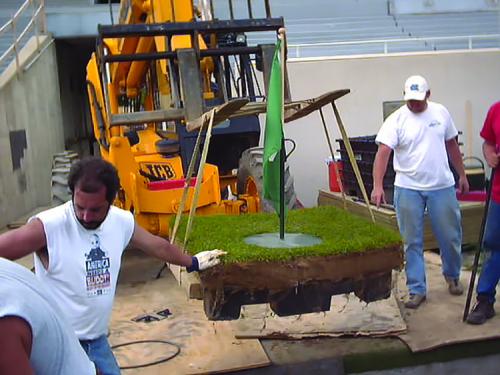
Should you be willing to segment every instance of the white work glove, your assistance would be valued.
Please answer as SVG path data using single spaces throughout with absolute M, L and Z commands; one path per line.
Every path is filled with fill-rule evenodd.
M 198 271 L 202 271 L 217 265 L 220 263 L 220 257 L 227 254 L 226 252 L 218 249 L 213 249 L 215 250 L 204 251 L 197 253 L 193 258 L 193 264 L 189 267 L 186 268 L 188 272 Z

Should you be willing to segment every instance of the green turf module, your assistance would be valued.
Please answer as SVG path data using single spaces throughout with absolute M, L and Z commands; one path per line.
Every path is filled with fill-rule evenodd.
M 323 240 L 322 244 L 306 247 L 272 249 L 246 244 L 244 238 L 251 235 L 279 231 L 278 215 L 261 213 L 235 216 L 225 215 L 196 216 L 194 220 L 191 234 L 187 246 L 189 253 L 194 254 L 200 251 L 218 248 L 229 252 L 224 258 L 224 263 L 259 261 L 271 262 L 276 261 L 286 261 L 300 257 L 336 255 L 367 251 L 396 245 L 401 243 L 400 235 L 396 231 L 374 224 L 367 220 L 332 206 L 318 206 L 320 207 L 288 211 L 285 230 L 288 233 L 302 233 L 317 236 Z M 177 238 L 183 240 L 187 219 L 184 217 L 179 228 Z

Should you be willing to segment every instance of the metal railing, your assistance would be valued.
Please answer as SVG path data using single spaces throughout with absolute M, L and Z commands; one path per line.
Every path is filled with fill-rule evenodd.
M 15 59 L 16 67 L 16 72 L 19 73 L 20 67 L 19 55 L 22 39 L 30 34 L 28 34 L 33 28 L 36 39 L 36 43 L 37 51 L 40 52 L 40 45 L 39 36 L 46 34 L 45 0 L 26 0 L 15 13 L 10 20 L 0 27 L 0 38 L 8 33 L 12 33 L 13 42 L 3 53 L 0 57 L 0 68 L 13 55 Z M 27 16 L 27 12 L 31 9 L 32 12 L 30 20 L 21 32 L 17 33 L 17 26 L 21 17 Z
M 341 47 L 356 46 L 360 47 L 359 54 L 364 54 L 362 47 L 369 46 L 380 46 L 380 50 L 374 53 L 380 53 L 385 54 L 398 52 L 398 45 L 421 42 L 425 48 L 418 48 L 414 51 L 437 50 L 464 49 L 484 48 L 478 46 L 478 42 L 487 40 L 497 42 L 495 48 L 500 47 L 500 34 L 486 34 L 484 35 L 452 36 L 434 37 L 417 37 L 407 38 L 385 39 L 345 41 L 302 44 L 292 44 L 288 45 L 288 52 L 290 57 L 298 58 L 303 57 L 302 52 L 308 49 L 320 49 L 324 51 L 331 50 L 336 48 L 340 50 Z M 439 43 L 454 42 L 461 47 L 449 48 L 439 48 Z M 325 56 L 332 55 L 350 55 L 355 54 L 352 52 L 347 53 L 329 54 L 325 53 Z

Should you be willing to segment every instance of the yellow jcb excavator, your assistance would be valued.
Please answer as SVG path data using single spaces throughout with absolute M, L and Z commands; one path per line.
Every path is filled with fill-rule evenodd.
M 195 150 L 197 132 L 187 132 L 186 124 L 197 119 L 212 108 L 238 98 L 246 98 L 249 102 L 260 103 L 265 97 L 265 87 L 269 76 L 274 45 L 248 46 L 247 35 L 258 32 L 277 32 L 284 24 L 282 18 L 271 18 L 269 0 L 263 0 L 264 17 L 255 19 L 251 1 L 247 2 L 248 19 L 235 19 L 232 0 L 226 3 L 229 19 L 221 20 L 215 18 L 214 1 L 201 0 L 195 8 L 192 0 L 121 0 L 119 25 L 99 25 L 96 51 L 87 65 L 87 84 L 95 139 L 99 145 L 101 156 L 117 168 L 122 184 L 115 204 L 134 213 L 137 221 L 150 232 L 164 236 L 168 234 L 170 217 L 178 211 L 189 164 Z M 263 210 L 268 207 L 262 198 L 262 150 L 259 146 L 260 126 L 257 111 L 250 111 L 227 119 L 214 129 L 202 178 L 196 213 L 203 214 L 221 213 L 236 214 Z M 286 201 L 290 208 L 298 205 L 288 167 L 286 173 Z M 191 186 L 185 207 L 190 206 L 193 195 Z

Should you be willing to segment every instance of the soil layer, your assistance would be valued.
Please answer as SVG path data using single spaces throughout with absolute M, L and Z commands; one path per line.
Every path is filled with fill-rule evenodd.
M 252 262 L 223 264 L 200 273 L 201 284 L 203 289 L 205 311 L 208 318 L 214 320 L 236 319 L 239 317 L 241 305 L 260 303 L 270 303 L 271 309 L 278 315 L 282 316 L 330 310 L 331 295 L 354 292 L 362 301 L 369 302 L 389 297 L 391 290 L 391 274 L 393 269 L 400 268 L 403 262 L 403 255 L 399 244 L 383 248 L 371 250 L 360 253 L 351 253 L 339 255 L 306 257 L 297 258 L 286 262 Z

